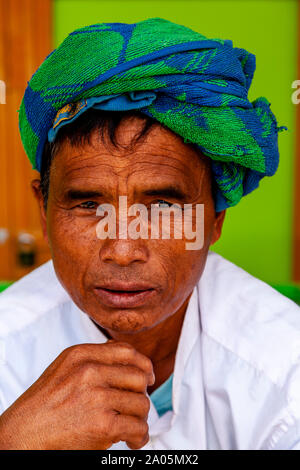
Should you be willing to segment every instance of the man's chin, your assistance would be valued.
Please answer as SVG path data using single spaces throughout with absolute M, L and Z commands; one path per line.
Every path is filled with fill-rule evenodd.
M 114 333 L 122 334 L 126 334 L 128 335 L 138 333 L 152 328 L 156 322 L 153 321 L 153 315 L 149 318 L 149 313 L 142 312 L 141 310 L 125 309 L 120 310 L 118 309 L 104 315 L 90 315 L 90 317 L 97 326 L 108 338 L 113 336 Z

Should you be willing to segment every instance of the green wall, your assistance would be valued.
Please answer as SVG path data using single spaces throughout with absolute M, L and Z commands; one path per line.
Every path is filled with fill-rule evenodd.
M 266 96 L 270 102 L 280 125 L 287 125 L 288 131 L 280 134 L 279 142 L 281 159 L 278 171 L 274 177 L 265 179 L 260 183 L 260 188 L 243 199 L 237 206 L 227 211 L 222 238 L 213 249 L 254 275 L 268 282 L 285 283 L 291 281 L 292 259 L 292 236 L 294 160 L 295 146 L 295 116 L 296 106 L 292 104 L 291 97 L 293 91 L 291 87 L 292 82 L 298 78 L 296 68 L 297 46 L 297 0 L 207 0 L 97 0 L 54 0 L 54 43 L 56 47 L 70 31 L 78 27 L 99 22 L 127 22 L 132 23 L 151 17 L 161 17 L 190 27 L 209 37 L 215 38 L 232 39 L 235 46 L 245 48 L 257 56 L 257 69 L 249 96 L 251 101 L 260 96 Z

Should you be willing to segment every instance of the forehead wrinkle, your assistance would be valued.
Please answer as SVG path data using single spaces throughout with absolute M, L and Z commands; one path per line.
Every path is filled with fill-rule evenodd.
M 186 158 L 186 148 L 182 150 L 173 144 L 168 146 L 167 143 L 161 144 L 160 142 L 156 144 L 152 144 L 150 140 L 147 142 L 138 142 L 134 148 L 130 147 L 122 148 L 112 146 L 113 152 L 108 152 L 107 146 L 103 146 L 103 150 L 95 149 L 95 146 L 87 145 L 82 153 L 68 155 L 70 160 L 76 159 L 100 157 L 100 158 L 107 157 L 112 158 L 110 157 L 119 158 L 130 157 L 133 155 L 149 155 L 155 157 L 162 158 L 174 158 L 174 160 L 179 160 L 175 158 L 172 155 L 177 154 L 179 158 Z M 194 152 L 196 151 L 192 149 L 187 149 L 189 150 Z M 180 163 L 184 164 L 183 162 Z
M 191 172 L 191 167 L 185 165 L 184 164 L 183 169 L 177 166 L 170 163 L 164 162 L 159 163 L 159 164 L 158 168 L 155 163 L 151 162 L 144 161 L 140 163 L 140 167 L 136 168 L 131 171 L 131 175 L 138 173 L 140 173 L 144 171 L 143 167 L 148 165 L 152 166 L 152 170 L 157 170 L 161 175 L 161 167 L 164 167 L 168 169 L 175 170 L 176 173 L 180 172 L 180 175 L 184 174 L 184 175 L 188 177 L 189 180 L 191 180 L 191 176 L 193 176 L 195 172 Z M 203 165 L 203 168 L 200 168 L 201 178 L 202 180 L 203 176 L 203 175 L 206 171 L 206 169 Z
M 130 173 L 141 172 L 148 169 L 150 166 L 152 171 L 156 169 L 161 172 L 161 167 L 171 168 L 176 171 L 182 173 L 186 174 L 189 178 L 194 172 L 191 165 L 187 164 L 176 158 L 172 156 L 168 155 L 167 158 L 164 156 L 155 154 L 151 155 L 157 160 L 149 160 L 139 158 L 143 157 L 143 153 L 134 161 L 130 160 L 124 163 L 120 169 L 123 170 L 130 168 Z M 149 153 L 146 155 L 149 156 Z M 199 169 L 202 171 L 202 168 Z M 119 169 L 119 167 L 116 168 Z
M 148 150 L 140 148 L 147 146 L 143 143 L 138 150 L 129 151 L 123 148 L 122 156 L 119 151 L 117 155 L 111 153 L 107 154 L 107 148 L 103 153 L 98 151 L 97 153 L 87 150 L 84 152 L 69 154 L 65 164 L 64 173 L 66 177 L 72 174 L 87 169 L 94 169 L 98 167 L 102 169 L 105 167 L 116 177 L 121 173 L 130 169 L 130 173 L 134 173 L 142 170 L 136 170 L 135 166 L 140 165 L 146 169 L 148 164 L 154 168 L 157 165 L 167 168 L 171 168 L 176 171 L 179 171 L 189 177 L 191 176 L 193 162 L 193 158 L 190 157 L 192 165 L 183 161 L 187 159 L 187 155 L 178 148 L 174 149 L 174 145 L 168 145 L 168 141 L 163 144 L 155 145 L 147 143 Z M 142 160 L 143 155 L 154 157 L 156 161 Z M 112 159 L 111 164 L 102 160 L 107 158 Z M 122 162 L 119 166 L 118 161 L 122 157 Z M 200 161 L 200 157 L 197 165 L 199 169 Z M 79 164 L 74 167 L 74 161 Z M 94 150 L 94 146 L 88 146 Z M 174 150 L 178 157 L 174 156 Z M 99 160 L 95 164 L 95 158 Z M 164 160 L 170 161 L 173 163 L 168 163 Z M 196 153 L 193 157 L 197 158 Z M 204 162 L 202 166 L 206 166 Z M 125 162 L 123 157 L 126 157 Z M 135 156 L 135 161 L 132 160 Z M 126 155 L 123 154 L 125 150 Z M 89 163 L 87 162 L 93 160 Z
M 180 145 L 179 146 L 177 141 L 172 141 L 168 143 L 168 142 L 167 138 L 163 143 L 159 143 L 158 145 L 153 144 L 150 140 L 147 144 L 148 148 L 153 148 L 153 155 L 155 155 L 159 152 L 160 152 L 166 156 L 171 158 L 173 156 L 172 155 L 176 154 L 180 157 L 186 158 L 186 156 L 187 152 L 191 152 L 196 155 L 198 153 L 195 148 L 188 144 L 184 143 L 180 141 Z
M 161 167 L 166 167 L 171 168 L 177 172 L 184 173 L 188 176 L 190 173 L 191 168 L 186 165 L 182 165 L 176 158 L 172 158 L 173 164 L 165 162 L 159 161 L 159 162 L 143 160 L 138 160 L 134 161 L 130 160 L 124 161 L 120 164 L 114 163 L 110 164 L 106 162 L 99 162 L 94 164 L 90 163 L 90 164 L 85 163 L 82 159 L 79 166 L 67 169 L 64 169 L 64 177 L 68 177 L 73 174 L 88 169 L 86 170 L 94 169 L 98 168 L 102 170 L 104 168 L 108 169 L 114 176 L 118 176 L 127 171 L 129 175 L 137 171 L 141 172 L 146 170 L 151 167 L 152 171 L 158 166 L 157 170 L 161 172 Z M 180 165 L 176 165 L 177 162 Z
M 207 160 L 201 159 L 201 157 L 196 150 L 189 147 L 181 151 L 181 149 L 162 146 L 160 144 L 159 146 L 149 145 L 150 151 L 146 151 L 142 148 L 138 153 L 142 155 L 153 157 L 158 160 L 157 164 L 167 164 L 166 161 L 173 161 L 180 168 L 180 172 L 182 169 L 188 173 L 192 170 L 195 165 L 204 167 L 207 166 Z M 144 162 L 148 162 L 145 159 Z M 151 160 L 149 163 L 153 163 Z M 153 147 L 153 150 L 150 149 Z
M 163 186 L 172 186 L 180 188 L 183 192 L 191 196 L 195 200 L 201 198 L 205 190 L 204 185 L 204 179 L 207 174 L 204 167 L 201 172 L 198 179 L 196 180 L 193 178 L 188 177 L 179 181 L 173 173 L 171 180 L 170 178 L 171 174 L 165 173 L 164 176 L 167 177 L 160 180 L 155 178 L 153 182 L 153 188 L 157 184 L 162 187 Z M 128 179 L 136 176 L 137 181 L 137 185 L 133 184 L 135 190 L 142 190 L 144 184 L 140 182 L 145 180 L 138 177 L 140 170 L 136 170 L 135 172 L 130 174 Z M 161 178 L 161 171 L 155 175 Z
M 176 179 L 176 174 L 181 176 L 181 179 L 183 179 L 182 176 L 183 175 L 189 178 L 189 176 L 186 170 L 180 170 L 175 166 L 165 163 L 158 166 L 154 164 L 152 163 L 154 162 L 143 162 L 137 167 L 132 169 L 129 176 L 130 177 L 145 173 L 145 171 L 150 165 L 150 169 L 149 173 L 151 173 L 152 178 L 154 174 L 155 175 L 161 176 L 162 172 L 163 171 L 165 175 L 169 175 L 169 176 L 173 175 Z
M 109 172 L 114 172 L 113 167 L 106 162 L 100 161 L 96 163 L 92 164 L 93 163 L 84 163 L 84 160 L 82 160 L 80 165 L 74 167 L 68 168 L 68 165 L 65 165 L 63 169 L 63 174 L 64 178 L 68 178 L 73 176 L 71 175 L 82 172 L 86 173 L 85 169 L 86 170 L 90 170 L 97 169 L 97 168 L 103 172 L 103 169 L 107 169 L 111 171 Z
M 116 167 L 117 170 L 123 168 L 124 164 L 120 165 L 119 166 L 115 164 L 115 159 L 119 157 L 113 154 L 97 153 L 93 153 L 89 155 L 83 153 L 68 155 L 68 158 L 63 161 L 65 161 L 63 169 L 66 176 L 74 172 L 80 171 L 89 168 L 106 167 L 113 172 Z M 107 161 L 102 161 L 107 157 L 114 161 L 114 163 L 108 163 Z M 76 165 L 74 165 L 74 160 L 79 163 Z M 95 162 L 96 157 L 98 161 Z M 90 159 L 92 161 L 89 163 L 88 163 Z M 129 161 L 128 164 L 132 164 Z
M 202 193 L 202 183 L 205 173 L 206 175 L 205 167 L 201 168 L 199 179 L 195 182 L 194 175 L 190 173 L 191 167 L 178 169 L 178 166 L 165 162 L 160 162 L 158 165 L 153 162 L 143 161 L 138 161 L 133 164 L 129 162 L 124 166 L 117 168 L 111 166 L 106 163 L 99 163 L 96 165 L 89 166 L 89 168 L 101 168 L 105 167 L 109 170 L 109 174 L 101 172 L 98 179 L 94 171 L 92 177 L 87 174 L 82 174 L 82 167 L 70 170 L 65 174 L 64 181 L 70 185 L 74 181 L 83 180 L 83 185 L 86 183 L 91 182 L 97 185 L 97 179 L 101 185 L 106 181 L 108 176 L 114 186 L 114 190 L 119 190 L 121 186 L 123 190 L 130 185 L 130 180 L 140 174 L 144 175 L 146 169 L 151 167 L 150 175 L 161 177 L 162 167 L 164 168 L 164 174 L 170 176 L 174 180 L 174 184 L 178 183 L 178 172 L 180 175 L 181 184 L 183 184 L 186 193 L 190 192 L 194 192 L 198 189 L 196 197 Z

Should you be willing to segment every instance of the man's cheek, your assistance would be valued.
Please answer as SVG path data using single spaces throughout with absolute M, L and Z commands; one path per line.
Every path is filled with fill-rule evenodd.
M 60 214 L 53 216 L 50 225 L 50 231 L 51 239 L 56 248 L 62 248 L 68 251 L 79 250 L 85 247 L 86 248 L 95 243 L 97 239 L 96 236 L 95 223 L 86 219 L 66 214 Z
M 169 240 L 161 240 L 151 247 L 152 256 L 156 256 L 157 260 L 156 267 L 159 266 L 159 271 L 165 274 L 165 275 L 170 285 L 171 282 L 174 285 L 181 284 L 184 278 L 189 276 L 189 271 L 195 258 L 192 252 L 188 251 L 185 246 L 186 242 L 184 239 L 178 240 L 171 239 Z
M 185 249 L 185 246 L 178 254 L 176 268 L 176 272 L 179 277 L 178 282 L 186 287 L 188 290 L 196 284 L 199 280 L 204 269 L 207 256 L 208 252 L 208 248 L 205 244 L 201 249 L 189 250 Z M 180 266 L 180 270 L 178 274 L 178 266 Z M 185 240 L 184 246 L 186 242 Z

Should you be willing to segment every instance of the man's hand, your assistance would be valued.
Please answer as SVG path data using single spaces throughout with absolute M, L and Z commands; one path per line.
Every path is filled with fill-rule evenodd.
M 136 351 L 131 345 L 111 340 L 103 344 L 84 344 L 71 347 L 63 351 L 41 376 L 0 418 L 0 449 L 86 449 L 95 450 L 106 449 L 116 442 L 125 441 L 132 450 L 143 447 L 149 440 L 147 418 L 150 407 L 150 402 L 146 395 L 147 386 L 153 385 L 155 379 L 150 359 Z

